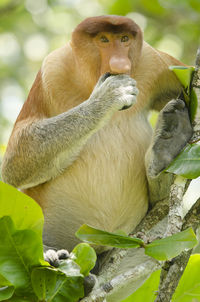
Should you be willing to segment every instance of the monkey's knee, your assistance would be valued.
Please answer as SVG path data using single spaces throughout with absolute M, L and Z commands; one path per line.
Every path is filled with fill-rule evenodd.
M 155 176 L 157 175 L 170 164 L 188 142 L 192 135 L 192 128 L 189 116 L 188 110 L 183 100 L 177 99 L 178 100 L 173 100 L 168 103 L 159 114 L 158 121 L 156 126 L 155 133 L 153 138 L 153 142 L 147 156 L 148 157 L 147 172 L 150 176 Z

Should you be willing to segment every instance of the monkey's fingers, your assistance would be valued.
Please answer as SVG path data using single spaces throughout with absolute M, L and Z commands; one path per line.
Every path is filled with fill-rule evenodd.
M 56 250 L 48 249 L 50 250 L 46 250 L 48 251 L 44 253 L 44 260 L 46 261 L 51 265 L 55 267 L 58 267 L 60 263 L 61 260 L 68 259 L 69 257 L 69 253 L 68 251 L 63 249 L 62 250 L 54 251 Z

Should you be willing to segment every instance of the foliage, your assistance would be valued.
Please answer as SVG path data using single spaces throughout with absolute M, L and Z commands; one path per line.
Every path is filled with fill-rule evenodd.
M 182 276 L 178 286 L 172 298 L 172 302 L 189 302 L 193 301 L 197 302 L 200 301 L 200 276 L 199 272 L 200 268 L 200 255 L 196 254 L 191 256 L 187 266 Z M 156 295 L 158 288 L 160 276 L 160 270 L 151 274 L 151 275 L 147 281 L 135 292 L 128 298 L 121 302 L 141 302 L 139 301 L 151 302 L 155 301 Z
M 30 198 L 9 185 L 0 182 L 0 262 L 0 301 L 23 301 L 35 302 L 36 301 L 45 301 L 60 302 L 64 301 L 75 302 L 84 295 L 83 281 L 85 277 L 94 266 L 96 261 L 96 255 L 93 249 L 88 244 L 82 243 L 76 246 L 70 255 L 70 258 L 61 262 L 58 268 L 51 267 L 48 263 L 44 261 L 43 254 L 42 234 L 43 222 L 43 215 L 39 206 Z
M 195 117 L 197 109 L 197 98 L 196 94 L 194 90 L 191 86 L 191 82 L 195 68 L 194 67 L 174 66 L 170 66 L 169 68 L 174 71 L 174 72 L 180 81 L 183 87 L 183 92 L 185 100 L 186 103 L 189 108 L 190 115 L 191 121 L 193 121 Z

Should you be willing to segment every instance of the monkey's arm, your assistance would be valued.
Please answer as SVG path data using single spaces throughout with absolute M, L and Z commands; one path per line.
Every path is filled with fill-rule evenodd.
M 150 201 L 153 205 L 158 201 L 169 197 L 170 187 L 173 179 L 173 175 L 169 173 L 159 173 L 168 166 L 188 142 L 192 135 L 192 128 L 189 116 L 188 111 L 185 104 L 182 100 L 178 99 L 169 102 L 161 111 L 159 115 L 158 120 L 152 142 L 147 152 L 146 157 L 146 161 L 147 177 L 149 185 L 149 195 Z
M 104 125 L 115 112 L 121 109 L 125 106 L 131 106 L 135 100 L 138 92 L 135 81 L 126 75 L 117 75 L 119 76 L 101 77 L 88 100 L 68 111 L 51 118 L 37 119 L 31 123 L 29 122 L 19 121 L 16 125 L 10 141 L 3 161 L 2 170 L 2 176 L 4 181 L 16 187 L 23 188 L 31 187 L 47 181 L 54 177 L 73 162 L 83 146 L 90 137 Z

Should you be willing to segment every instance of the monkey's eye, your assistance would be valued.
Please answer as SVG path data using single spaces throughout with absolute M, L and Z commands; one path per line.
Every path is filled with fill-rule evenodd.
M 106 36 L 101 36 L 100 39 L 100 41 L 104 43 L 108 43 L 109 41 Z
M 121 37 L 121 42 L 125 42 L 129 41 L 129 37 L 126 35 Z

